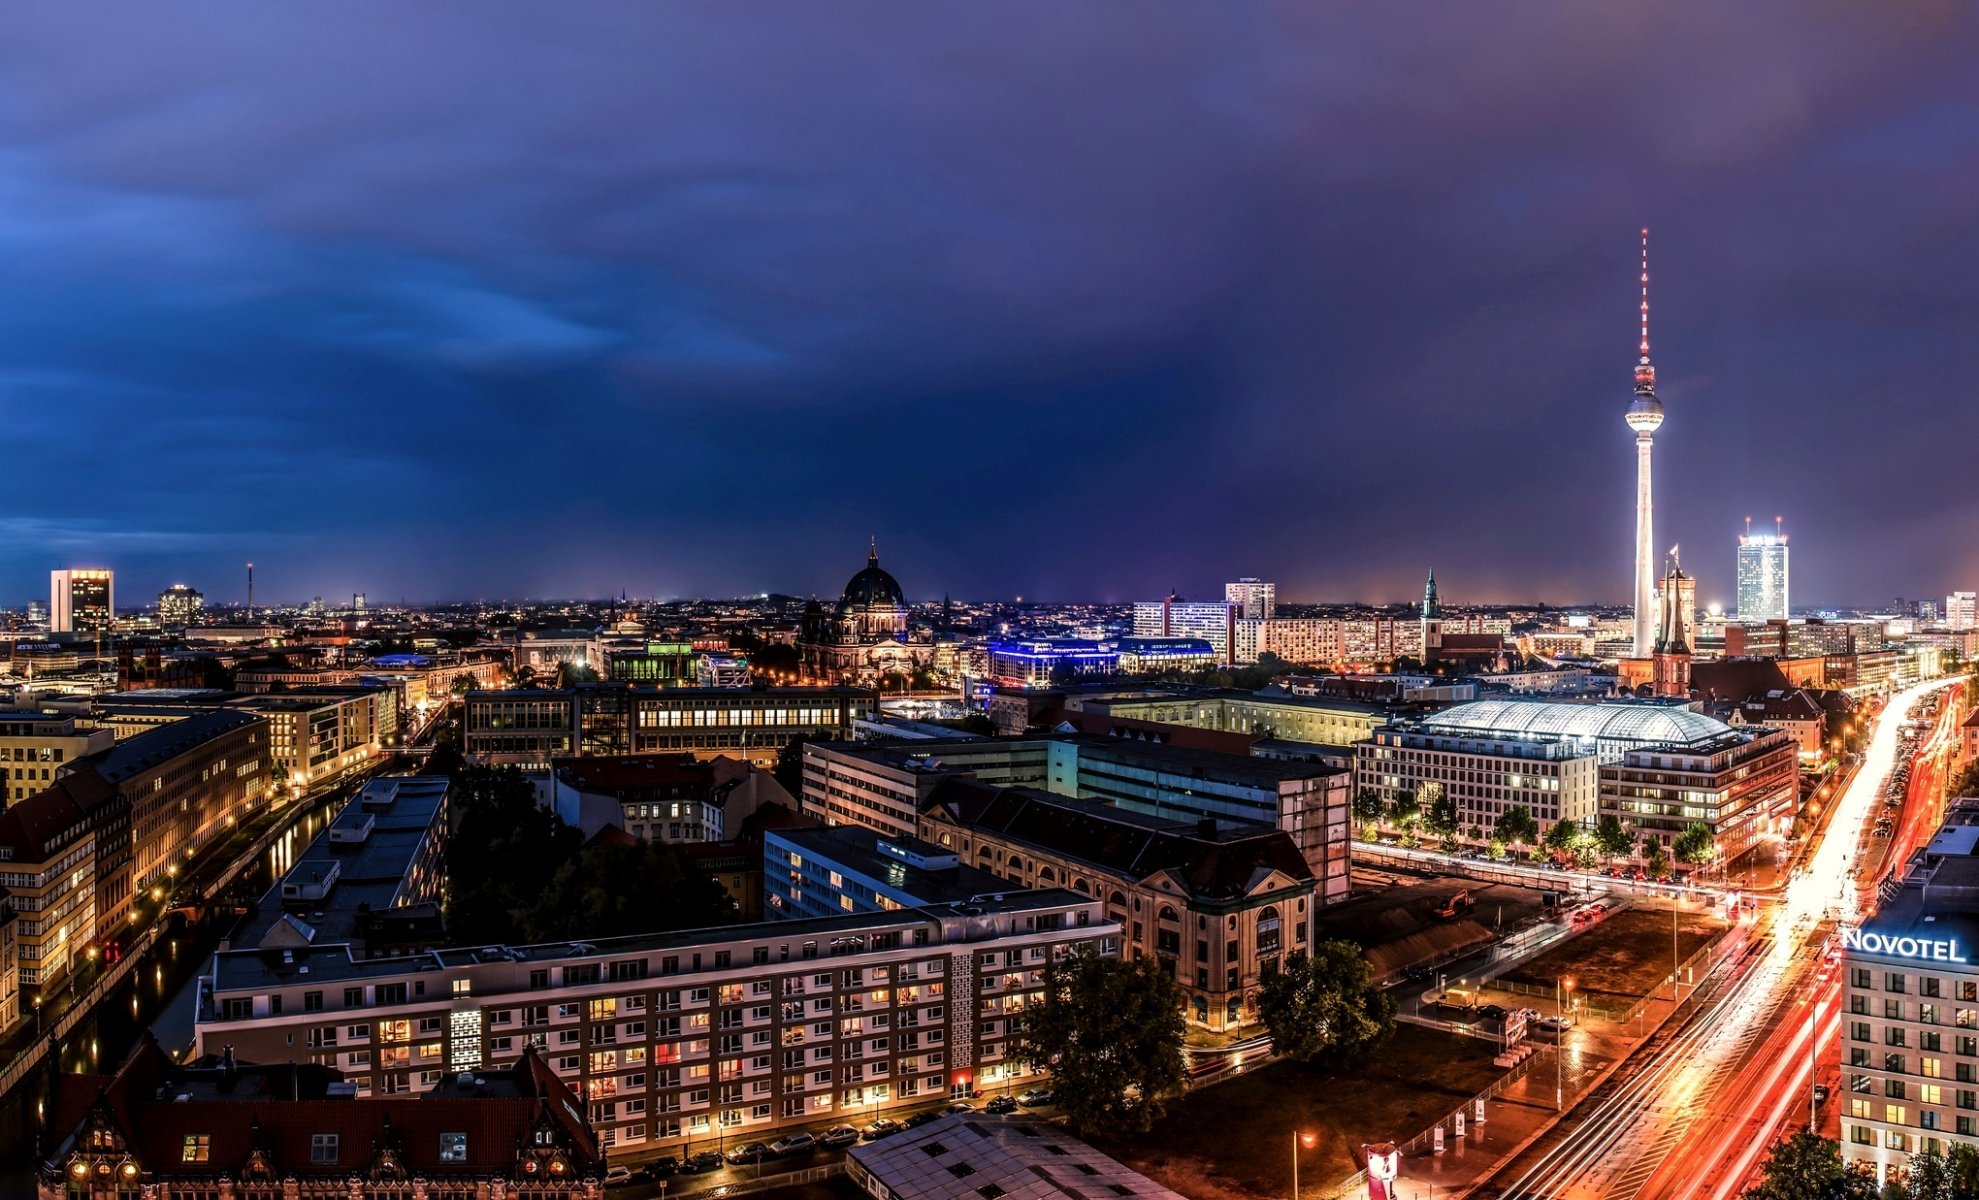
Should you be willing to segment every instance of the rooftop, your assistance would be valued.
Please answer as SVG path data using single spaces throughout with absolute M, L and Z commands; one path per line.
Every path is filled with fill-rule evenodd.
M 1426 732 L 1487 734 L 1574 740 L 1585 743 L 1604 743 L 1610 748 L 1652 745 L 1703 745 L 1735 732 L 1723 722 L 1678 705 L 1641 703 L 1606 703 L 1584 704 L 1492 698 L 1465 704 L 1421 718 L 1420 727 Z
M 909 896 L 916 905 L 948 904 L 1012 890 L 1006 881 L 991 873 L 957 862 L 954 851 L 910 837 L 886 835 L 853 826 L 778 829 L 765 834 L 766 847 L 780 842 L 850 873 L 884 885 L 893 894 Z
M 1144 1197 L 1150 1200 L 1184 1200 L 1180 1196 L 1046 1122 L 1026 1119 L 995 1120 L 959 1113 L 850 1150 L 852 1177 L 864 1186 L 866 1175 L 878 1180 L 894 1200 L 1111 1200 L 1115 1197 Z
M 168 725 L 130 737 L 88 761 L 105 780 L 117 784 L 221 736 L 258 723 L 262 719 L 249 713 L 233 711 L 203 711 Z

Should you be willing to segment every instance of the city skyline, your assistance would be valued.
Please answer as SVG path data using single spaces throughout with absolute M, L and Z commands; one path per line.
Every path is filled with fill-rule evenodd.
M 1289 596 L 1408 598 L 1433 562 L 1456 595 L 1628 601 L 1626 433 L 1613 421 L 1635 228 L 1657 231 L 1662 398 L 1684 415 L 1659 437 L 1659 541 L 1728 546 L 1744 513 L 1787 512 L 1803 536 L 1795 590 L 1815 604 L 1866 604 L 1889 592 L 1942 595 L 1979 573 L 1970 491 L 1915 460 L 1959 437 L 1975 251 L 1964 225 L 1973 31 L 1953 14 L 1818 14 L 1785 26 L 1699 4 L 1665 21 L 1595 10 L 1448 14 L 1430 43 L 1410 15 L 1275 14 L 1245 21 L 1033 9 L 1028 20 L 624 13 L 574 23 L 518 9 L 400 19 L 388 45 L 359 20 L 276 13 L 249 27 L 140 13 L 110 46 L 52 16 L 14 15 L 1 187 L 16 295 L 0 312 L 18 446 L 0 590 L 23 601 L 60 562 L 111 564 L 142 595 L 183 579 L 224 603 L 245 560 L 262 564 L 270 596 L 720 595 L 832 589 L 848 549 L 876 533 L 924 595 L 1131 599 L 1209 590 L 1240 571 L 1276 578 Z M 52 466 L 76 446 L 128 447 L 137 436 L 149 454 L 84 486 Z M 1730 597 L 1730 552 L 1693 555 L 1702 595 Z M 1815 470 L 1847 430 L 1845 471 Z

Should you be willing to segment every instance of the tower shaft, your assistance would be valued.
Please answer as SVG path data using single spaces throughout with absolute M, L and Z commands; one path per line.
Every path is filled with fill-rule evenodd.
M 1645 430 L 1637 433 L 1637 476 L 1633 648 L 1635 657 L 1646 657 L 1652 653 L 1656 635 L 1656 625 L 1652 482 L 1652 435 Z

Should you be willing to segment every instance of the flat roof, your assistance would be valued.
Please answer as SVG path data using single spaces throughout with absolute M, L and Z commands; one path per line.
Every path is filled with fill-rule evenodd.
M 765 842 L 780 841 L 800 850 L 804 855 L 876 881 L 897 892 L 910 896 L 917 905 L 948 904 L 1015 890 L 1009 882 L 989 872 L 958 862 L 953 866 L 934 868 L 918 865 L 897 854 L 889 854 L 880 847 L 884 843 L 895 846 L 918 858 L 958 858 L 953 850 L 910 837 L 884 834 L 854 826 L 766 829 Z
M 897 1200 L 1091 1200 L 1125 1196 L 1164 1200 L 1185 1200 L 1181 1195 L 1118 1162 L 1052 1124 L 1034 1119 L 999 1120 L 980 1114 L 956 1114 L 853 1148 L 849 1155 L 856 1181 L 862 1173 L 874 1177 Z

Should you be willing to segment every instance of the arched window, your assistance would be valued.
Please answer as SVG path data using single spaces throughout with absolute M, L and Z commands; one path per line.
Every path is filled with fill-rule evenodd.
M 1165 922 L 1175 922 L 1179 923 L 1179 916 L 1173 908 L 1164 904 L 1160 909 L 1157 915 L 1159 920 Z
M 1073 889 L 1082 894 L 1090 894 L 1090 889 L 1087 883 L 1083 878 L 1073 880 Z
M 1121 891 L 1116 890 L 1111 892 L 1107 899 L 1108 906 L 1116 907 L 1124 911 L 1127 907 L 1127 899 Z
M 1056 875 L 1052 868 L 1048 867 L 1039 867 L 1037 874 L 1037 880 L 1040 885 L 1056 882 Z

